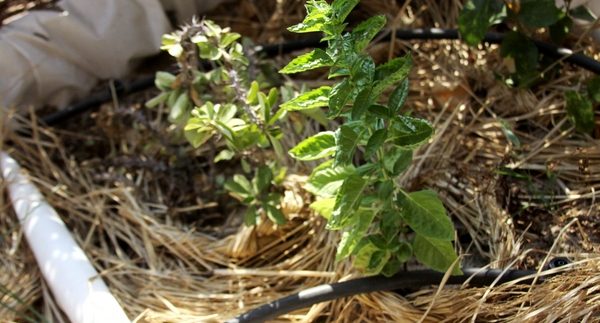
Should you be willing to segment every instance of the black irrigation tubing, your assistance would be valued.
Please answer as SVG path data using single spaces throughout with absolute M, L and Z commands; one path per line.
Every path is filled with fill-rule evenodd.
M 418 271 L 402 272 L 391 277 L 379 276 L 366 277 L 338 283 L 320 285 L 280 299 L 258 307 L 233 319 L 226 321 L 228 323 L 248 323 L 263 322 L 277 317 L 281 315 L 319 303 L 359 294 L 383 291 L 393 291 L 411 289 L 417 289 L 421 287 L 439 284 L 443 280 L 444 273 L 428 270 L 416 270 Z M 538 272 L 534 270 L 510 270 L 472 268 L 463 270 L 463 275 L 449 277 L 446 283 L 453 285 L 467 283 L 472 287 L 480 287 L 501 284 L 521 279 L 520 284 L 532 284 L 534 279 L 525 277 L 534 275 Z M 566 265 L 570 262 L 565 258 L 559 257 L 550 261 L 548 268 L 554 268 Z M 538 282 L 543 281 L 544 277 L 539 277 Z
M 84 112 L 93 108 L 112 99 L 112 90 L 109 88 L 95 94 L 90 97 L 64 109 L 41 118 L 41 121 L 47 125 L 52 126 L 56 125 L 80 113 Z M 573 64 L 590 71 L 596 74 L 600 74 L 600 62 L 597 61 L 583 54 L 575 53 L 569 49 L 534 40 L 534 42 L 540 51 L 546 55 Z M 294 40 L 279 44 L 275 44 L 260 46 L 256 46 L 256 51 L 270 57 L 279 55 L 306 48 L 324 47 L 326 43 L 320 42 L 320 37 L 309 37 L 299 40 Z M 460 39 L 457 29 L 450 29 L 431 28 L 427 29 L 408 29 L 396 30 L 394 33 L 395 38 L 407 40 L 415 39 L 426 40 L 440 40 L 444 39 L 455 40 Z M 154 82 L 154 76 L 146 76 L 128 84 L 123 82 L 116 82 L 116 95 L 124 95 L 133 93 L 144 90 L 152 86 Z M 498 43 L 502 42 L 504 35 L 500 33 L 488 32 L 485 36 L 483 42 L 492 43 Z M 383 39 L 391 39 L 391 33 L 389 32 Z

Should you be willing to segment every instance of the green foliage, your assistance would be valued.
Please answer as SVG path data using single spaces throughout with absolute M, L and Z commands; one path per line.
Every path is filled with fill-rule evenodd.
M 259 81 L 250 79 L 249 62 L 239 41 L 240 35 L 223 28 L 208 20 L 203 20 L 174 33 L 163 36 L 163 49 L 176 59 L 181 71 L 176 75 L 166 72 L 156 72 L 155 85 L 162 93 L 147 102 L 146 106 L 150 108 L 165 104 L 169 112 L 169 120 L 183 130 L 184 136 L 193 147 L 197 148 L 211 142 L 214 147 L 219 147 L 212 162 L 216 163 L 224 160 L 241 159 L 241 164 L 246 173 L 250 173 L 250 163 L 258 164 L 250 156 L 249 152 L 259 149 L 272 149 L 281 161 L 285 154 L 280 142 L 282 134 L 278 124 L 287 115 L 287 110 L 278 107 L 279 91 L 274 87 L 263 93 Z M 285 223 L 285 218 L 279 209 L 280 196 L 271 188 L 275 184 L 274 174 L 284 174 L 284 168 L 274 161 L 270 167 L 254 165 L 256 169 L 251 180 L 246 179 L 246 175 L 238 174 L 225 182 L 225 189 L 246 206 L 245 223 L 249 225 L 256 224 L 263 216 L 278 224 Z M 201 61 L 207 61 L 214 67 L 210 72 L 199 71 Z M 318 57 L 308 57 L 312 60 Z
M 500 46 L 500 54 L 504 59 L 510 73 L 506 79 L 506 84 L 523 88 L 531 87 L 547 76 L 542 74 L 542 71 L 548 70 L 550 61 L 544 58 L 533 40 L 539 33 L 541 27 L 554 43 L 559 44 L 564 41 L 571 30 L 574 19 L 580 19 L 594 21 L 593 17 L 583 5 L 574 9 L 570 8 L 571 3 L 567 1 L 564 8 L 557 8 L 555 0 L 525 0 L 515 1 L 485 0 L 468 0 L 459 17 L 459 30 L 462 38 L 469 46 L 475 46 L 479 44 L 490 27 L 495 24 L 504 23 L 511 29 L 505 36 Z M 586 93 L 569 91 L 565 93 L 566 107 L 567 113 L 574 125 L 576 130 L 583 133 L 591 133 L 595 126 L 595 122 L 593 105 L 600 102 L 600 78 L 590 80 Z M 503 124 L 502 128 L 507 138 L 516 146 L 520 145 L 518 139 L 510 129 Z
M 513 80 L 515 83 L 525 87 L 533 83 L 539 76 L 538 68 L 539 52 L 532 40 L 520 33 L 512 31 L 506 35 L 501 44 L 501 56 L 510 59 L 515 68 L 513 76 Z
M 558 21 L 562 17 L 562 12 L 556 6 L 554 0 L 520 0 L 520 7 L 516 14 L 519 20 L 519 22 L 528 27 L 534 28 L 547 27 L 552 25 Z
M 294 32 L 321 32 L 328 45 L 325 50 L 316 50 L 292 60 L 281 72 L 294 73 L 329 66 L 329 77 L 339 79 L 332 87 L 322 87 L 303 94 L 283 104 L 282 108 L 292 111 L 327 106 L 329 118 L 341 117 L 343 122 L 337 130 L 320 133 L 304 140 L 288 153 L 298 160 L 328 159 L 313 170 L 305 188 L 320 198 L 310 206 L 327 219 L 329 229 L 342 231 L 342 236 L 336 255 L 337 261 L 352 256 L 356 267 L 368 274 L 382 273 L 388 276 L 396 273 L 406 261 L 414 255 L 423 263 L 437 270 L 446 271 L 457 258 L 452 246 L 454 235 L 453 226 L 436 194 L 429 190 L 407 193 L 397 184 L 396 178 L 411 165 L 412 151 L 431 138 L 434 130 L 427 120 L 399 114 L 406 100 L 409 90 L 408 75 L 413 64 L 410 55 L 399 57 L 378 66 L 364 50 L 373 38 L 386 24 L 385 16 L 376 16 L 361 23 L 349 32 L 344 32 L 346 27 L 345 18 L 357 4 L 358 0 L 335 0 L 330 4 L 321 0 L 307 2 L 307 15 L 302 22 L 288 29 Z M 386 106 L 380 99 L 383 93 L 393 89 Z M 461 273 L 457 266 L 453 273 Z
M 551 62 L 541 55 L 532 39 L 538 36 L 541 28 L 556 43 L 561 44 L 571 30 L 573 18 L 582 15 L 581 9 L 572 10 L 568 7 L 563 9 L 557 8 L 554 0 L 528 0 L 512 1 L 490 0 L 468 0 L 459 16 L 458 27 L 462 39 L 470 46 L 476 46 L 482 41 L 487 31 L 494 25 L 502 23 L 509 27 L 511 31 L 507 33 L 501 45 L 501 55 L 506 58 L 510 73 L 506 78 L 506 84 L 525 88 L 529 87 L 548 75 L 541 75 Z
M 579 93 L 575 91 L 567 91 L 565 94 L 567 113 L 574 125 L 576 130 L 583 133 L 590 133 L 594 130 L 595 122 L 594 111 L 592 101 L 584 94 Z
M 458 23 L 459 25 L 459 31 L 465 42 L 471 46 L 475 46 L 481 42 L 490 26 L 499 23 L 506 15 L 506 10 L 502 1 L 488 0 L 469 0 L 465 5 L 459 17 Z
M 233 176 L 233 178 L 225 182 L 225 187 L 230 193 L 234 197 L 244 204 L 248 206 L 244 218 L 245 225 L 255 225 L 260 219 L 263 214 L 274 223 L 279 224 L 285 224 L 285 217 L 282 212 L 278 209 L 281 199 L 281 195 L 270 191 L 274 178 L 273 170 L 267 166 L 261 166 L 256 171 L 252 180 L 250 181 L 243 175 L 238 174 Z

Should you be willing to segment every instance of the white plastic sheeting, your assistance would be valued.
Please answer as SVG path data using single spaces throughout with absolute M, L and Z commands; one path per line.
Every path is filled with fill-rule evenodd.
M 195 14 L 199 14 L 217 5 L 221 0 L 121 0 L 63 0 L 56 4 L 62 11 L 31 11 L 0 28 L 0 106 L 7 108 L 17 107 L 21 111 L 31 105 L 38 106 L 47 104 L 62 107 L 74 99 L 82 97 L 101 79 L 119 78 L 126 75 L 136 60 L 157 53 L 159 49 L 161 36 L 172 29 L 165 13 L 166 9 L 174 10 L 177 17 L 181 19 L 188 19 Z
M 14 159 L 4 152 L 0 152 L 0 168 L 3 179 L 7 185 L 10 198 L 26 238 L 43 275 L 60 307 L 72 323 L 121 323 L 130 322 L 122 308 L 110 292 L 82 250 L 74 240 L 66 226 L 55 211 L 45 200 L 39 191 L 28 179 Z

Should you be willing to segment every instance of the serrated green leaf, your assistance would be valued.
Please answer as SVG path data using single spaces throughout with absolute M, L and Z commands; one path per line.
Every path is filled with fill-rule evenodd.
M 591 101 L 586 96 L 574 91 L 568 91 L 565 93 L 566 103 L 566 107 L 567 113 L 571 120 L 574 124 L 577 131 L 584 133 L 591 133 L 595 127 L 595 119 L 593 106 Z
M 332 89 L 328 86 L 323 86 L 321 87 L 302 94 L 295 98 L 282 104 L 280 108 L 290 111 L 295 111 L 313 109 L 328 106 L 329 102 L 329 96 Z
M 331 5 L 331 9 L 333 14 L 333 18 L 337 19 L 339 23 L 343 22 L 352 10 L 361 0 L 334 0 Z
M 323 50 L 317 48 L 310 52 L 297 57 L 291 61 L 282 69 L 278 72 L 285 74 L 290 74 L 302 72 L 318 68 L 331 66 L 333 62 L 327 53 Z
M 353 120 L 357 120 L 361 118 L 367 110 L 374 100 L 371 94 L 372 89 L 369 86 L 358 93 L 354 101 L 353 106 L 351 113 L 351 117 Z
M 359 247 L 356 248 L 356 253 L 353 264 L 355 267 L 364 271 L 368 271 L 368 268 L 373 254 L 379 250 L 378 248 L 368 241 L 368 239 L 362 239 L 361 242 L 365 241 L 365 243 L 359 243 Z
M 352 124 L 343 124 L 335 133 L 335 140 L 336 144 L 335 153 L 335 159 L 334 166 L 341 165 L 350 164 L 354 155 L 357 146 L 361 138 L 361 131 L 363 130 Z
M 361 91 L 367 88 L 371 88 L 373 81 L 376 66 L 374 61 L 370 56 L 366 55 L 367 56 L 361 56 L 356 59 L 352 65 L 350 73 L 351 75 L 350 79 L 352 84 L 358 90 L 356 91 Z
M 388 103 L 388 107 L 390 111 L 390 116 L 395 116 L 400 110 L 403 106 L 408 96 L 409 90 L 409 81 L 406 77 L 395 89 L 390 96 Z
M 454 228 L 452 222 L 446 214 L 445 208 L 435 192 L 428 190 L 409 193 L 402 192 L 398 194 L 396 203 L 401 210 L 401 214 L 406 223 L 417 233 L 424 236 L 437 239 L 450 241 L 454 239 Z
M 369 158 L 375 155 L 377 151 L 383 144 L 387 138 L 387 129 L 383 128 L 382 129 L 376 130 L 371 136 L 368 141 L 366 146 L 365 157 Z
M 490 0 L 469 0 L 464 6 L 459 16 L 458 23 L 459 31 L 462 38 L 469 46 L 475 46 L 479 44 L 484 37 L 490 26 L 499 23 L 506 15 L 506 9 L 502 1 Z
M 385 106 L 378 104 L 371 104 L 373 105 L 369 106 L 368 111 L 371 115 L 375 116 L 384 120 L 386 120 L 390 118 L 390 113 L 389 109 Z
M 325 218 L 325 219 L 329 221 L 335 205 L 335 198 L 327 198 L 325 199 L 321 199 L 311 203 L 309 207 L 313 210 L 318 213 Z
M 379 16 L 374 16 L 362 22 L 358 25 L 352 30 L 351 35 L 354 40 L 355 44 L 355 51 L 360 52 L 366 48 L 371 41 L 379 32 L 386 24 L 386 18 L 382 15 L 377 15 Z
M 550 26 L 559 20 L 562 16 L 561 10 L 556 7 L 554 0 L 520 0 L 520 8 L 517 15 L 520 22 L 526 26 L 534 28 L 538 28 Z
M 296 25 L 289 27 L 288 30 L 292 32 L 301 33 L 313 32 L 322 31 L 325 25 L 328 21 L 330 17 L 331 13 L 331 7 L 326 1 L 322 0 L 313 1 L 307 2 L 305 6 L 307 11 L 307 14 L 302 22 Z
M 359 205 L 362 199 L 362 193 L 368 183 L 361 176 L 353 174 L 346 178 L 341 186 L 336 198 L 335 206 L 330 221 L 328 221 L 327 227 L 332 230 L 340 229 L 346 224 L 346 220 L 352 217 Z
M 435 270 L 443 272 L 447 271 L 456 260 L 458 258 L 450 241 L 445 241 L 431 238 L 418 234 L 416 234 L 413 244 L 413 252 L 418 261 Z M 461 275 L 462 273 L 458 265 L 453 268 L 452 275 Z
M 329 131 L 322 132 L 305 139 L 289 151 L 289 153 L 293 158 L 304 161 L 320 159 L 331 156 L 335 152 L 336 146 L 336 141 L 334 133 Z
M 276 207 L 272 205 L 268 204 L 267 204 L 263 206 L 266 212 L 267 216 L 273 223 L 281 225 L 286 223 L 286 219 L 283 213 Z
M 433 134 L 433 127 L 426 120 L 407 116 L 398 116 L 393 120 L 395 121 L 389 131 L 390 131 L 389 138 L 395 145 L 407 148 L 414 148 L 420 145 L 429 139 Z
M 373 95 L 378 96 L 390 86 L 408 77 L 408 75 L 412 66 L 412 59 L 410 55 L 405 55 L 404 57 L 400 57 L 390 60 L 388 63 L 378 66 L 375 71 L 374 79 L 376 83 L 373 89 Z
M 356 172 L 355 168 L 350 165 L 344 165 L 346 166 L 329 167 L 313 170 L 313 172 L 310 176 L 304 188 L 308 191 L 317 196 L 326 197 L 331 197 L 335 196 L 345 179 Z
M 398 234 L 401 228 L 402 228 L 401 223 L 402 219 L 401 215 L 390 207 L 385 211 L 384 211 L 380 217 L 381 219 L 379 225 L 381 235 L 385 241 L 385 245 L 392 244 L 396 240 L 398 240 Z
M 341 82 L 336 84 L 331 90 L 329 94 L 329 98 L 328 103 L 330 111 L 330 115 L 335 116 L 339 115 L 346 104 L 352 99 L 351 96 L 353 87 L 349 79 L 346 79 Z
M 386 157 L 383 162 L 385 168 L 391 175 L 396 176 L 407 169 L 411 165 L 413 153 L 411 149 L 406 149 L 399 147 L 393 147 L 386 153 Z
M 336 256 L 336 261 L 339 261 L 351 255 L 357 248 L 361 239 L 365 236 L 374 218 L 375 213 L 370 211 L 360 210 L 353 215 L 354 221 L 349 230 L 343 232 L 341 240 L 338 245 Z

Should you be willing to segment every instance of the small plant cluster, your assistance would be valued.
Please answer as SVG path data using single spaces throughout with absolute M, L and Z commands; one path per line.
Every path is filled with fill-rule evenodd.
M 532 38 L 541 36 L 540 31 L 546 33 L 555 44 L 561 44 L 573 26 L 573 18 L 595 21 L 593 17 L 583 6 L 573 9 L 569 8 L 570 1 L 565 1 L 565 8 L 558 8 L 553 0 L 468 0 L 459 16 L 458 25 L 461 36 L 468 45 L 475 46 L 480 43 L 491 26 L 503 23 L 509 28 L 509 32 L 505 35 L 500 47 L 500 54 L 506 58 L 512 70 L 512 75 L 506 80 L 508 84 L 526 88 L 532 85 L 542 77 L 541 71 L 553 62 L 540 54 Z
M 305 187 L 318 198 L 311 206 L 328 220 L 327 228 L 343 232 L 336 256 L 338 260 L 354 255 L 354 264 L 366 273 L 392 275 L 413 255 L 422 263 L 436 270 L 445 271 L 458 261 L 453 247 L 454 227 L 437 195 L 431 190 L 408 192 L 398 185 L 397 177 L 410 166 L 414 150 L 433 135 L 433 127 L 425 120 L 401 113 L 409 91 L 408 75 L 412 64 L 409 54 L 378 66 L 366 52 L 366 48 L 386 23 L 385 16 L 375 16 L 361 23 L 350 32 L 345 32 L 347 25 L 344 21 L 360 0 L 335 0 L 330 4 L 323 0 L 311 0 L 306 5 L 307 15 L 301 23 L 288 29 L 294 32 L 322 32 L 328 45 L 325 50 L 317 49 L 293 59 L 280 73 L 296 73 L 319 68 L 329 68 L 329 77 L 340 80 L 334 85 L 321 87 L 304 93 L 276 108 L 279 95 L 275 88 L 263 94 L 259 81 L 252 81 L 250 61 L 238 41 L 239 35 L 205 20 L 163 38 L 163 48 L 176 58 L 182 71 L 177 75 L 161 72 L 157 73 L 156 85 L 163 92 L 147 103 L 149 107 L 165 104 L 169 107 L 171 121 L 183 128 L 187 139 L 195 148 L 207 143 L 225 143 L 213 162 L 240 157 L 248 174 L 255 165 L 253 179 L 237 173 L 223 185 L 231 194 L 247 206 L 245 224 L 252 225 L 264 216 L 281 225 L 286 220 L 279 208 L 281 196 L 272 188 L 283 180 L 286 171 L 273 158 L 284 159 L 279 124 L 287 113 L 295 111 L 312 114 L 328 106 L 328 118 L 342 120 L 343 124 L 337 130 L 321 132 L 304 140 L 288 152 L 291 156 L 300 161 L 325 160 L 313 170 Z M 251 150 L 267 149 L 275 151 L 270 162 L 251 160 Z M 212 65 L 210 71 L 199 71 L 199 59 Z M 382 95 L 394 88 L 386 103 L 382 103 Z M 456 265 L 452 273 L 461 273 Z
M 511 29 L 505 36 L 500 46 L 500 53 L 507 61 L 512 70 L 512 75 L 506 80 L 507 84 L 526 88 L 533 85 L 545 76 L 541 71 L 548 70 L 553 62 L 539 53 L 538 48 L 532 39 L 545 33 L 555 44 L 561 44 L 572 28 L 574 18 L 592 22 L 596 19 L 583 5 L 576 8 L 570 8 L 571 1 L 565 1 L 564 8 L 558 8 L 554 0 L 468 0 L 460 15 L 458 23 L 461 36 L 468 45 L 475 46 L 480 43 L 491 26 L 503 23 Z M 571 91 L 565 92 L 566 107 L 567 113 L 574 125 L 576 130 L 583 133 L 592 133 L 595 123 L 594 108 L 600 101 L 597 94 L 600 90 L 600 78 L 596 77 L 589 82 L 587 90 L 582 92 Z
M 343 123 L 337 130 L 321 132 L 302 141 L 288 152 L 295 158 L 302 161 L 327 159 L 312 171 L 306 188 L 319 198 L 311 206 L 328 220 L 327 229 L 343 231 L 337 251 L 336 260 L 354 256 L 354 265 L 369 274 L 382 273 L 386 275 L 395 274 L 413 255 L 422 263 L 436 270 L 445 271 L 458 261 L 453 247 L 454 227 L 436 193 L 430 190 L 408 192 L 398 185 L 397 177 L 411 165 L 413 150 L 433 136 L 433 127 L 425 120 L 401 113 L 409 91 L 408 75 L 412 64 L 410 55 L 397 58 L 378 66 L 365 50 L 372 40 L 386 24 L 385 16 L 374 16 L 359 24 L 349 32 L 345 32 L 347 26 L 345 19 L 360 0 L 335 0 L 330 4 L 323 0 L 313 0 L 306 4 L 307 14 L 302 22 L 288 29 L 295 33 L 322 32 L 327 46 L 325 50 L 317 49 L 297 57 L 282 69 L 280 73 L 296 73 L 323 67 L 329 68 L 329 77 L 340 80 L 335 85 L 316 88 L 282 104 L 282 108 L 291 111 L 328 107 L 328 117 L 343 119 Z M 381 102 L 382 94 L 393 87 L 387 103 Z M 452 273 L 459 274 L 461 270 L 455 265 Z
M 238 41 L 240 35 L 220 26 L 209 20 L 201 20 L 177 32 L 163 36 L 162 49 L 177 59 L 180 70 L 178 76 L 165 72 L 157 72 L 155 80 L 156 85 L 162 92 L 145 104 L 151 108 L 163 103 L 169 108 L 169 121 L 182 127 L 186 138 L 193 147 L 197 148 L 210 142 L 214 148 L 220 150 L 213 159 L 214 163 L 240 157 L 245 173 L 255 172 L 251 181 L 243 174 L 237 174 L 225 182 L 224 188 L 248 207 L 244 222 L 249 225 L 256 224 L 263 214 L 276 224 L 285 224 L 285 217 L 279 209 L 281 195 L 271 191 L 271 184 L 280 185 L 285 175 L 285 170 L 276 160 L 282 160 L 285 154 L 280 142 L 282 135 L 278 122 L 285 117 L 286 110 L 276 108 L 280 92 L 275 88 L 271 88 L 266 94 L 261 91 L 259 82 L 251 79 L 251 65 L 242 45 Z M 252 153 L 256 149 L 273 149 L 278 157 L 267 163 L 257 159 Z M 200 70 L 202 64 L 210 66 L 210 70 L 204 71 Z

